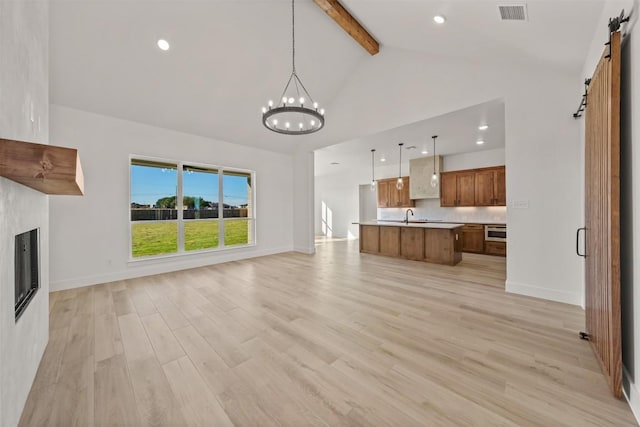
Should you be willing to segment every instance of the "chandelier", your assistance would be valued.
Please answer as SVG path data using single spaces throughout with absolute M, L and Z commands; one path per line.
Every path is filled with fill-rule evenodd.
M 321 129 L 324 125 L 324 109 L 318 109 L 318 103 L 314 101 L 298 76 L 296 71 L 295 60 L 295 0 L 291 1 L 292 18 L 292 72 L 276 106 L 272 100 L 268 100 L 268 107 L 262 107 L 262 122 L 267 129 L 279 133 L 291 135 L 300 135 L 313 133 Z

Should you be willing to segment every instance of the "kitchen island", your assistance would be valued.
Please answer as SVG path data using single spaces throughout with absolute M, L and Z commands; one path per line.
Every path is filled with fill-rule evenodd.
M 409 222 L 367 221 L 359 223 L 360 233 L 360 252 L 422 261 L 441 264 L 456 265 L 462 260 L 462 224 L 435 222 Z

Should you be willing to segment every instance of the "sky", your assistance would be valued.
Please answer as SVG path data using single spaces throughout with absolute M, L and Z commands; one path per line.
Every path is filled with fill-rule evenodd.
M 177 170 L 172 169 L 135 165 L 131 165 L 131 202 L 147 205 L 153 205 L 159 198 L 175 196 L 177 184 Z M 183 179 L 183 190 L 184 196 L 198 196 L 206 200 L 214 202 L 218 201 L 218 175 L 200 172 L 184 172 Z M 224 203 L 234 206 L 248 204 L 248 194 L 246 185 L 247 177 L 224 175 Z

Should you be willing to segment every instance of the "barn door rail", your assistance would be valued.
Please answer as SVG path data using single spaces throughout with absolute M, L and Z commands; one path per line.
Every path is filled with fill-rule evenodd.
M 630 16 L 625 16 L 624 10 L 622 10 L 620 15 L 611 19 L 610 17 L 608 26 L 609 30 L 609 41 L 604 45 L 609 47 L 609 54 L 604 57 L 608 58 L 612 57 L 611 56 L 611 34 L 615 33 L 615 32 L 619 31 L 622 24 L 627 22 L 630 20 Z
M 587 97 L 588 87 L 592 79 L 588 78 L 584 80 L 584 83 L 585 89 L 583 94 L 581 100 L 580 104 L 577 110 L 572 116 L 576 119 L 581 117 L 583 112 L 585 111 L 587 103 Z
M 619 31 L 622 24 L 627 22 L 631 19 L 629 15 L 625 16 L 624 10 L 622 10 L 620 15 L 609 19 L 608 27 L 609 29 L 609 41 L 604 45 L 609 47 L 609 54 L 604 57 L 611 58 L 611 34 Z M 573 114 L 573 118 L 577 119 L 581 117 L 586 108 L 587 102 L 587 90 L 591 80 L 590 78 L 586 78 L 584 83 L 585 85 L 585 91 L 582 97 L 577 111 Z

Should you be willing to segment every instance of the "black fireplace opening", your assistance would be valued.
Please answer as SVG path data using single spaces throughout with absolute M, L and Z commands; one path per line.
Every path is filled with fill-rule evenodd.
M 15 320 L 17 321 L 32 300 L 40 286 L 39 275 L 39 229 L 34 229 L 15 236 Z

